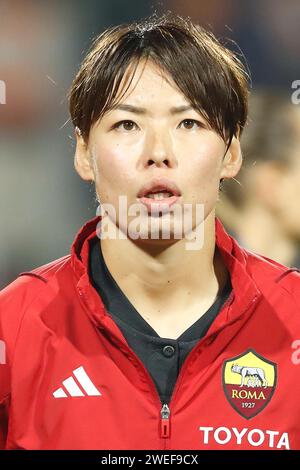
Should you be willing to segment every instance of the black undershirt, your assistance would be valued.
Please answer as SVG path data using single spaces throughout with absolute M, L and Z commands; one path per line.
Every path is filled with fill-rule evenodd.
M 89 268 L 90 280 L 100 296 L 108 313 L 119 327 L 131 348 L 141 360 L 150 374 L 155 384 L 162 403 L 169 403 L 180 369 L 187 356 L 197 343 L 206 333 L 227 299 L 232 289 L 230 277 L 223 291 L 208 310 L 192 325 L 176 339 L 162 338 L 156 332 L 143 318 L 127 298 L 110 273 L 103 257 L 99 238 L 95 237 L 90 241 Z

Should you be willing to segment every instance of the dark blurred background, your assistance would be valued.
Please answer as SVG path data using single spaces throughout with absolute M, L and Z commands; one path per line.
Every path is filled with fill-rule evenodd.
M 43 264 L 68 253 L 75 234 L 83 223 L 95 215 L 96 207 L 92 185 L 81 181 L 73 168 L 74 140 L 72 127 L 69 121 L 66 93 L 79 66 L 93 38 L 108 26 L 142 18 L 156 11 L 160 13 L 169 10 L 191 18 L 211 30 L 231 48 L 244 54 L 251 72 L 253 92 L 280 94 L 294 113 L 299 111 L 300 105 L 291 103 L 292 82 L 300 79 L 300 45 L 299 40 L 300 0 L 218 0 L 175 0 L 161 1 L 133 0 L 129 2 L 120 0 L 50 0 L 0 0 L 0 79 L 6 86 L 5 104 L 0 104 L 0 204 L 1 209 L 0 230 L 0 288 L 10 282 L 21 272 Z M 293 266 L 298 263 L 299 234 L 278 226 L 284 237 L 291 237 L 292 247 L 288 249 L 281 239 L 271 256 Z M 238 234 L 239 226 L 230 222 L 240 215 L 226 206 L 224 218 L 227 226 L 243 242 L 243 236 Z M 293 156 L 299 157 L 300 120 L 293 130 Z M 269 235 L 275 222 L 282 223 L 278 207 L 267 207 L 273 217 Z M 300 227 L 299 196 L 293 217 Z M 244 241 L 247 247 L 256 251 L 255 237 L 260 238 L 259 232 L 254 235 L 254 242 Z M 295 177 L 295 171 L 291 171 L 294 176 L 293 184 L 300 187 L 300 183 Z M 264 241 L 266 248 L 260 247 L 268 256 L 268 242 Z M 289 197 L 296 198 L 300 195 L 296 189 Z M 288 255 L 284 256 L 280 251 L 283 244 Z M 262 221 L 269 215 L 260 214 Z M 264 200 L 257 205 L 268 205 Z M 275 112 L 271 104 L 269 113 Z M 263 120 L 262 126 L 269 124 Z

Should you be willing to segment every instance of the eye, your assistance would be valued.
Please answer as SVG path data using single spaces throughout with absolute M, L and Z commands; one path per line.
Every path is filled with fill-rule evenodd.
M 184 123 L 188 123 L 188 127 L 185 126 L 186 129 L 188 130 L 192 130 L 194 129 L 193 125 L 196 124 L 197 124 L 198 127 L 203 128 L 205 127 L 203 123 L 194 119 L 184 119 L 180 124 Z
M 121 126 L 123 126 L 123 129 L 126 131 L 131 131 L 136 124 L 133 121 L 129 120 L 123 120 L 118 122 L 112 126 L 112 129 L 121 129 Z

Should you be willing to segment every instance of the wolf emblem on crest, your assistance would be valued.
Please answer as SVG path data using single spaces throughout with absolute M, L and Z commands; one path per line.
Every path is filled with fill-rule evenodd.
M 240 366 L 237 364 L 232 364 L 231 371 L 237 373 L 241 375 L 241 382 L 240 387 L 247 385 L 248 387 L 258 387 L 262 386 L 265 388 L 269 385 L 266 379 L 264 370 L 259 367 L 254 367 Z M 247 376 L 248 378 L 247 384 L 246 384 L 246 380 Z

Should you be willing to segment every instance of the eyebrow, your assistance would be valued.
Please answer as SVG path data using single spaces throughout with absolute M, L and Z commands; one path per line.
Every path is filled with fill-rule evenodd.
M 115 106 L 114 106 L 110 109 L 113 110 L 121 110 L 130 112 L 142 115 L 144 115 L 148 114 L 148 112 L 146 108 L 137 107 L 129 104 L 120 104 Z M 189 110 L 193 110 L 195 109 L 193 106 L 189 105 L 181 105 L 183 106 L 172 107 L 170 108 L 169 113 L 172 115 L 181 113 Z

